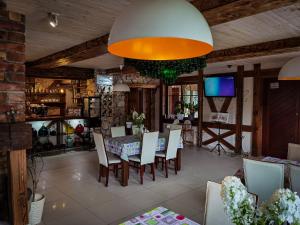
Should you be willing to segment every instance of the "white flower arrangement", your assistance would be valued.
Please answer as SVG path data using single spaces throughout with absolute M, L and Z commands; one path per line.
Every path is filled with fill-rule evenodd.
M 280 189 L 273 193 L 273 194 L 269 201 L 265 203 L 261 206 L 260 210 L 262 214 L 262 222 L 266 221 L 272 224 L 282 224 L 287 221 L 290 225 L 300 225 L 300 200 L 299 196 L 295 193 L 288 189 Z
M 134 110 L 132 114 L 133 124 L 140 128 L 141 126 L 144 122 L 145 118 L 145 114 L 143 113 L 139 114 L 135 111 Z
M 276 191 L 268 202 L 264 203 L 258 208 L 256 205 L 255 199 L 252 195 L 248 193 L 246 188 L 241 182 L 239 178 L 235 177 L 227 177 L 222 181 L 221 196 L 224 203 L 224 208 L 225 212 L 229 217 L 234 224 L 239 225 L 281 225 L 287 222 L 291 225 L 300 225 L 300 200 L 299 196 L 295 193 L 288 189 L 280 189 Z
M 254 197 L 248 193 L 246 188 L 241 182 L 239 178 L 230 176 L 232 177 L 227 177 L 223 180 L 222 185 L 221 192 L 221 196 L 223 200 L 226 213 L 234 224 L 239 225 L 250 225 L 254 223 L 255 217 L 255 205 L 256 203 Z

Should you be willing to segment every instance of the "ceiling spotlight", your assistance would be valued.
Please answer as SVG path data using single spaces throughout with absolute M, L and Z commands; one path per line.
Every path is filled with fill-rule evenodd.
M 58 18 L 59 14 L 57 13 L 49 12 L 51 13 L 48 13 L 49 23 L 53 28 L 54 26 L 54 28 L 58 26 Z

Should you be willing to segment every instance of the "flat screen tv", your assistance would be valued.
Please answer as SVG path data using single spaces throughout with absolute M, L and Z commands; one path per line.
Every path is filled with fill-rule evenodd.
M 208 77 L 204 78 L 204 92 L 206 97 L 235 97 L 236 93 L 235 82 L 235 77 L 233 76 L 215 76 L 211 77 Z

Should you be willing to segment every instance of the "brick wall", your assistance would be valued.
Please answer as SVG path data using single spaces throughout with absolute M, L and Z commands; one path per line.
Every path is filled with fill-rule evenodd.
M 25 121 L 25 66 L 25 59 L 25 17 L 17 13 L 6 11 L 3 7 L 0 11 L 0 122 L 7 122 L 7 120 L 5 112 L 9 111 L 12 107 L 19 112 L 16 117 L 17 121 Z
M 0 1 L 0 123 L 4 123 L 8 122 L 6 112 L 13 108 L 17 111 L 16 120 L 18 122 L 25 121 L 25 67 L 25 18 L 23 15 L 16 13 L 7 11 L 5 3 L 1 0 Z M 0 152 L 0 211 L 3 212 L 1 209 L 4 205 L 2 204 L 4 195 L 3 193 L 5 189 L 4 184 L 4 177 L 7 176 L 7 152 Z M 0 214 L 0 222 L 2 218 L 4 216 Z

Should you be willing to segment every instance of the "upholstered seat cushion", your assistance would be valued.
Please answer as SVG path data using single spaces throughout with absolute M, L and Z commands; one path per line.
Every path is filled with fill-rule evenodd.
M 108 159 L 108 163 L 111 164 L 116 164 L 121 163 L 121 159 L 118 157 L 112 154 L 109 154 L 107 155 Z
M 129 156 L 129 161 L 137 162 L 141 162 L 141 156 L 139 155 L 132 155 L 134 156 Z
M 164 151 L 158 151 L 160 152 L 156 152 L 155 156 L 158 157 L 164 157 L 162 158 L 166 157 L 166 152 Z

